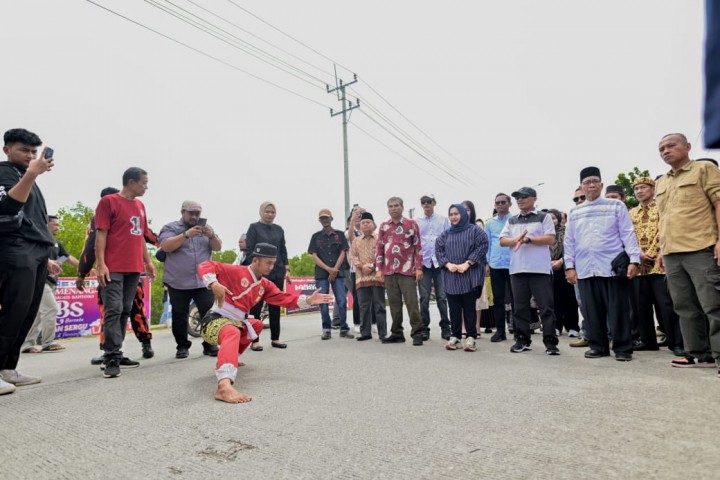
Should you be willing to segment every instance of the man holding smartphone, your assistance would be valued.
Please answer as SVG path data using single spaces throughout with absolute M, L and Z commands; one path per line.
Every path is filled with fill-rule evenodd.
M 42 142 L 37 135 L 24 129 L 13 129 L 5 132 L 3 150 L 8 160 L 0 163 L 0 217 L 5 228 L 0 234 L 0 394 L 12 393 L 16 386 L 28 385 L 41 382 L 41 378 L 25 375 L 17 371 L 21 347 L 39 309 L 48 272 L 54 274 L 59 272 L 57 265 L 48 265 L 50 248 L 56 243 L 48 227 L 46 207 L 42 193 L 36 183 L 37 177 L 53 168 L 53 158 L 47 156 L 47 148 L 37 155 Z M 15 222 L 16 215 L 23 215 L 22 221 Z
M 205 261 L 211 261 L 212 251 L 220 251 L 222 247 L 221 241 L 205 218 L 201 218 L 202 207 L 198 202 L 187 200 L 182 203 L 180 220 L 165 225 L 161 230 L 159 238 L 162 250 L 167 253 L 164 265 L 163 282 L 167 287 L 172 308 L 172 331 L 177 345 L 176 358 L 187 358 L 192 344 L 188 337 L 188 315 L 191 301 L 195 303 L 202 319 L 213 304 L 214 298 L 212 291 L 207 289 L 198 274 L 198 266 Z M 218 347 L 203 342 L 203 354 L 210 356 L 217 356 Z

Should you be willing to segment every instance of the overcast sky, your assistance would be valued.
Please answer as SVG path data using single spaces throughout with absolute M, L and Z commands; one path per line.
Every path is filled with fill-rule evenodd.
M 330 118 L 329 108 L 339 109 L 337 98 L 325 92 L 324 83 L 334 84 L 333 61 L 347 83 L 355 72 L 360 78 L 349 93 L 366 101 L 349 119 L 351 202 L 365 206 L 379 220 L 387 219 L 386 199 L 394 195 L 404 198 L 406 209 L 417 207 L 422 193 L 435 193 L 443 215 L 450 203 L 471 199 L 483 218 L 490 215 L 495 194 L 537 184 L 539 206 L 568 210 L 580 169 L 591 164 L 601 168 L 606 185 L 635 165 L 656 175 L 667 170 L 657 153 L 657 144 L 663 133 L 683 131 L 694 145 L 692 156 L 720 156 L 701 146 L 703 7 L 701 0 L 443 2 L 368 0 L 362 2 L 306 1 L 180 0 L 149 2 L 137 0 L 93 0 L 226 63 L 215 61 L 82 0 L 0 1 L 0 41 L 3 51 L 0 129 L 23 127 L 34 131 L 55 150 L 56 169 L 39 179 L 50 213 L 79 201 L 94 207 L 103 186 L 120 186 L 122 171 L 136 165 L 149 171 L 149 189 L 143 199 L 155 230 L 178 217 L 184 199 L 198 200 L 227 248 L 235 247 L 238 236 L 258 217 L 258 205 L 267 199 L 276 203 L 291 257 L 305 250 L 311 234 L 320 228 L 316 215 L 322 207 L 334 211 L 336 228 L 343 228 L 343 158 L 341 117 Z M 177 10 L 178 6 L 214 24 L 215 32 L 233 42 L 245 42 L 284 61 L 300 79 L 272 67 L 154 7 L 153 3 Z M 414 153 L 374 122 L 387 126 L 386 119 L 401 128 L 433 164 Z M 302 98 L 243 73 L 239 68 L 306 97 Z M 317 54 L 280 32 L 300 40 Z

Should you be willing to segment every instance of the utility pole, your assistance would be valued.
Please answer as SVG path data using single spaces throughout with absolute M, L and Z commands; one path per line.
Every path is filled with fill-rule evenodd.
M 358 82 L 356 73 L 355 74 L 352 82 L 345 84 L 342 79 L 338 79 L 336 74 L 336 87 L 332 89 L 326 84 L 326 89 L 328 93 L 332 93 L 337 92 L 337 96 L 342 106 L 342 110 L 334 113 L 334 109 L 330 109 L 330 115 L 333 117 L 342 114 L 343 137 L 344 163 L 344 194 L 345 220 L 350 213 L 349 171 L 348 150 L 347 128 L 348 118 L 347 112 L 360 107 L 360 102 L 358 98 L 353 106 L 352 101 L 347 102 L 346 95 L 346 87 Z

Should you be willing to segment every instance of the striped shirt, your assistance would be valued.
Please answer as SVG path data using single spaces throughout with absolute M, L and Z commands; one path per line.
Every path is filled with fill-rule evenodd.
M 529 273 L 552 274 L 550 245 L 524 244 L 517 249 L 510 249 L 510 274 Z M 555 236 L 555 229 L 552 219 L 544 212 L 533 210 L 526 215 L 520 214 L 512 216 L 508 221 L 500 234 L 500 238 L 514 238 L 519 236 L 526 230 L 529 238 L 547 235 Z
M 488 246 L 488 239 L 483 229 L 477 225 L 460 232 L 450 234 L 450 229 L 442 233 L 435 242 L 437 262 L 443 267 L 448 263 L 461 264 L 469 260 L 475 262 L 465 273 L 451 272 L 447 268 L 442 268 L 442 278 L 446 293 L 456 295 L 467 293 L 484 285 L 486 257 Z

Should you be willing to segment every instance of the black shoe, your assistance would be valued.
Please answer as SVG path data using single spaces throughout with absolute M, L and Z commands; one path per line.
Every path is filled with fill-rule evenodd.
M 203 349 L 203 355 L 209 356 L 212 357 L 217 357 L 219 350 L 218 346 L 210 345 L 208 346 L 204 346 Z
M 350 339 L 355 338 L 353 334 L 349 331 L 341 331 L 339 336 L 341 337 Z
M 371 340 L 372 338 L 372 336 L 370 335 L 363 335 L 356 337 L 356 340 L 359 341 Z
M 609 356 L 609 353 L 600 351 L 598 350 L 591 349 L 586 351 L 584 355 L 586 359 L 587 358 L 598 358 L 605 357 Z
M 642 342 L 637 342 L 633 344 L 633 351 L 655 351 L 660 350 L 658 346 L 653 347 Z
M 448 329 L 442 329 L 441 334 L 441 338 L 445 340 L 449 340 L 451 336 L 451 331 Z
M 673 355 L 678 357 L 682 357 L 686 356 L 686 353 L 682 347 L 677 347 L 673 349 L 672 348 Z
M 413 337 L 413 345 L 416 346 L 422 346 L 423 344 L 423 337 L 422 335 L 418 335 Z
M 327 340 L 331 339 L 331 335 L 330 331 L 327 331 L 322 333 L 321 340 Z
M 507 339 L 508 338 L 504 335 L 497 333 L 491 337 L 491 342 L 497 342 L 506 341 Z
M 140 362 L 136 361 L 133 360 L 127 357 L 122 357 L 119 363 L 120 368 L 136 368 L 140 366 Z
M 184 347 L 179 347 L 176 352 L 176 356 L 174 356 L 178 359 L 183 359 L 188 357 L 189 355 L 189 349 Z
M 553 356 L 560 355 L 560 352 L 557 346 L 553 345 L 548 345 L 547 344 L 545 354 Z
M 106 378 L 112 378 L 119 377 L 121 374 L 119 363 L 117 359 L 113 359 L 108 361 L 105 365 L 103 376 Z
M 398 343 L 404 343 L 405 341 L 405 337 L 403 336 L 390 335 L 381 340 L 383 344 Z
M 485 328 L 484 333 L 489 334 L 493 332 L 492 329 L 493 328 Z
M 515 344 L 511 347 L 510 351 L 513 353 L 520 353 L 526 351 L 531 351 L 532 349 L 529 344 L 522 340 L 517 340 Z
M 104 356 L 102 353 L 101 355 L 97 357 L 93 357 L 91 360 L 91 365 L 102 365 L 104 361 Z
M 336 325 L 331 325 L 331 328 L 335 330 L 339 330 L 340 329 L 340 325 L 338 324 Z
M 154 355 L 154 351 L 151 345 L 151 343 L 149 340 L 147 341 L 142 342 L 142 354 L 143 358 L 148 359 L 153 357 Z
M 632 353 L 622 352 L 615 354 L 615 359 L 618 361 L 624 362 L 628 362 L 632 360 Z
M 431 338 L 430 337 L 429 333 L 426 333 L 422 334 L 422 339 L 423 341 L 427 341 Z

